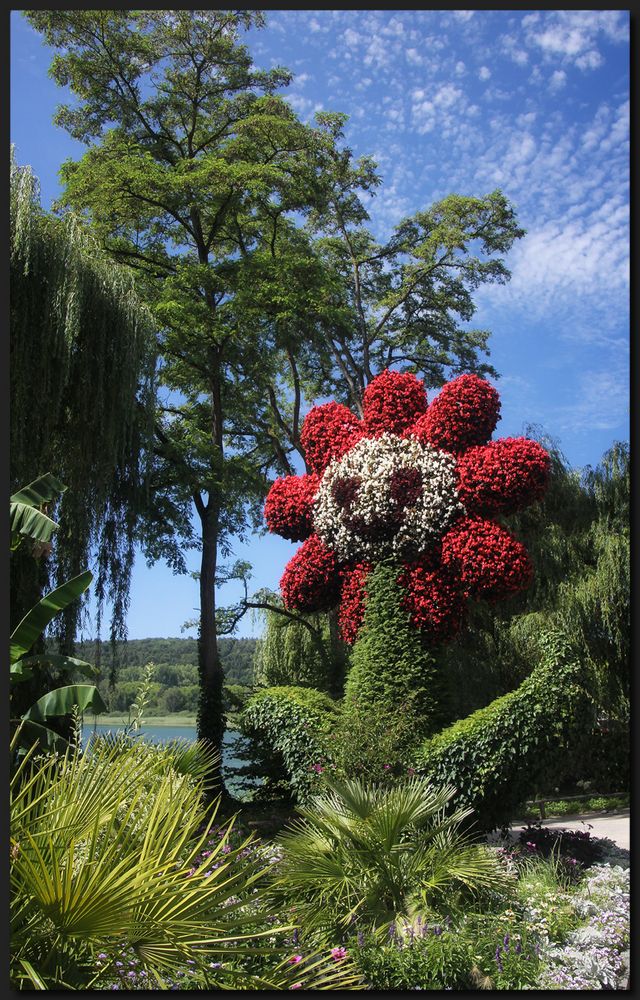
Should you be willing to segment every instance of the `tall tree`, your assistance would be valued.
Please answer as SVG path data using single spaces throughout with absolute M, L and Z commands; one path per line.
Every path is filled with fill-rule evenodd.
M 265 487 L 265 470 L 273 460 L 273 437 L 256 423 L 283 348 L 278 324 L 263 324 L 257 333 L 243 322 L 237 292 L 255 279 L 255 261 L 279 241 L 279 229 L 290 232 L 290 213 L 306 210 L 318 181 L 309 154 L 321 137 L 299 123 L 293 111 L 272 92 L 290 79 L 285 70 L 257 71 L 239 37 L 241 30 L 264 24 L 261 13 L 249 11 L 29 11 L 28 19 L 58 51 L 50 69 L 55 80 L 70 87 L 78 103 L 59 109 L 56 121 L 90 148 L 80 161 L 63 166 L 64 203 L 88 212 L 100 242 L 116 259 L 136 268 L 160 323 L 161 383 L 173 394 L 159 410 L 156 419 L 157 461 L 154 478 L 155 514 L 148 519 L 145 543 L 149 559 L 165 554 L 178 569 L 184 568 L 180 546 L 197 543 L 201 546 L 200 589 L 200 675 L 202 692 L 198 733 L 220 745 L 225 723 L 222 707 L 223 673 L 217 647 L 215 590 L 220 554 L 227 555 L 231 536 L 243 533 L 248 512 L 256 512 Z M 199 526 L 198 539 L 190 528 L 193 509 Z
M 345 115 L 321 111 L 315 118 L 325 141 L 319 148 L 319 182 L 323 193 L 306 220 L 307 253 L 313 255 L 321 279 L 316 288 L 319 309 L 308 308 L 305 350 L 283 353 L 283 369 L 289 390 L 284 411 L 277 408 L 282 395 L 272 386 L 267 405 L 273 423 L 284 433 L 289 449 L 303 455 L 299 434 L 304 401 L 324 397 L 336 398 L 361 414 L 364 388 L 383 369 L 390 366 L 421 375 L 428 387 L 440 387 L 447 379 L 464 372 L 498 375 L 482 356 L 488 356 L 489 331 L 466 327 L 475 312 L 472 294 L 481 284 L 508 282 L 510 275 L 502 256 L 526 233 L 517 223 L 515 209 L 499 190 L 479 198 L 451 195 L 399 222 L 386 242 L 378 243 L 366 225 L 370 219 L 364 203 L 381 183 L 375 162 L 366 156 L 356 160 L 344 140 Z M 263 295 L 274 295 L 267 279 L 262 287 Z
M 68 486 L 57 505 L 56 518 L 60 523 L 50 558 L 36 563 L 22 547 L 11 555 L 11 615 L 14 626 L 39 598 L 42 587 L 62 584 L 97 560 L 95 591 L 98 597 L 98 614 L 104 597 L 112 603 L 111 635 L 114 640 L 124 635 L 137 518 L 145 501 L 145 470 L 150 454 L 155 349 L 151 314 L 137 295 L 130 270 L 117 266 L 104 254 L 78 217 L 69 215 L 61 219 L 41 210 L 38 183 L 30 168 L 17 165 L 12 150 L 10 182 L 11 257 L 10 356 L 11 423 L 10 427 L 11 489 L 27 484 L 46 472 L 52 472 Z M 81 607 L 74 601 L 57 620 L 56 628 L 63 650 L 70 653 Z

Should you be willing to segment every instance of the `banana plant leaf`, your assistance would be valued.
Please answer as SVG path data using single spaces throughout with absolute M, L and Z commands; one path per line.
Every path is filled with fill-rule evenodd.
M 42 598 L 27 614 L 18 625 L 11 635 L 10 640 L 10 662 L 14 663 L 26 654 L 56 614 L 67 606 L 87 589 L 93 578 L 91 571 L 85 571 L 62 585 Z
M 52 501 L 67 489 L 67 486 L 50 473 L 45 473 L 10 497 L 10 503 L 21 503 L 33 506 L 39 506 Z
M 57 498 L 67 487 L 50 473 L 46 473 L 14 494 L 10 498 L 10 514 L 11 548 L 16 548 L 20 541 L 20 536 L 25 536 L 42 543 L 48 543 L 59 526 L 39 508 Z
M 42 750 L 64 752 L 68 749 L 68 741 L 58 733 L 32 720 L 22 719 L 16 731 L 13 744 L 20 755 L 20 749 L 29 750 L 37 744 Z
M 25 536 L 40 542 L 49 542 L 54 532 L 58 530 L 59 525 L 37 508 L 29 505 L 13 501 L 10 505 L 11 548 L 15 549 L 20 540 L 20 536 Z
M 98 668 L 85 661 L 59 654 L 45 654 L 29 657 L 24 657 L 12 664 L 10 670 L 12 683 L 18 683 L 31 677 L 34 668 L 53 667 L 61 671 L 73 671 L 85 677 L 91 677 L 99 674 Z
M 74 705 L 82 712 L 90 709 L 95 715 L 107 711 L 107 707 L 95 685 L 74 684 L 57 688 L 44 695 L 30 707 L 24 715 L 23 719 L 38 722 L 45 722 L 48 717 L 65 715 L 71 712 Z

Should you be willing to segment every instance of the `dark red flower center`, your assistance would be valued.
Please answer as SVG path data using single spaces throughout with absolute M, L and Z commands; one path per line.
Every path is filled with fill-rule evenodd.
M 423 485 L 422 475 L 420 470 L 416 468 L 400 468 L 393 471 L 390 478 L 390 494 L 394 503 L 403 509 L 416 502 L 422 493 Z
M 338 506 L 347 513 L 351 510 L 356 499 L 361 483 L 361 479 L 355 475 L 351 477 L 340 477 L 332 484 L 331 491 L 333 498 Z

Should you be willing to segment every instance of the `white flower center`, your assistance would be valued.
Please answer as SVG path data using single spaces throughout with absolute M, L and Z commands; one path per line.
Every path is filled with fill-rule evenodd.
M 380 558 L 385 556 L 414 557 L 428 550 L 442 535 L 456 515 L 464 511 L 456 490 L 455 457 L 414 439 L 385 433 L 379 437 L 362 439 L 345 455 L 328 466 L 321 481 L 314 504 L 314 528 L 321 539 L 342 560 L 365 558 Z

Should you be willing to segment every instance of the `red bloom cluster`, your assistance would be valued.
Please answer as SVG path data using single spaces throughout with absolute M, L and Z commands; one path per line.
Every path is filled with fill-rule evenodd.
M 312 504 L 319 482 L 319 476 L 313 473 L 308 475 L 283 477 L 275 481 L 267 497 L 264 509 L 265 520 L 270 531 L 292 541 L 302 541 L 313 532 L 312 511 Z
M 343 580 L 338 618 L 338 622 L 341 634 L 346 643 L 354 644 L 364 616 L 364 604 L 366 596 L 365 582 L 373 567 L 367 563 L 358 563 L 351 566 L 343 567 L 341 574 Z
M 416 422 L 413 432 L 420 440 L 425 440 L 437 448 L 442 448 L 456 454 L 473 445 L 484 444 L 489 440 L 499 418 L 500 402 L 498 392 L 485 379 L 473 374 L 463 375 L 444 385 L 423 416 Z
M 336 559 L 334 555 L 321 541 L 317 535 L 311 535 L 298 550 L 286 566 L 280 585 L 285 607 L 306 611 L 325 611 L 335 607 L 340 595 L 340 578 Z
M 339 622 L 343 638 L 353 644 L 363 619 L 367 577 L 373 568 L 371 562 L 341 563 L 314 531 L 314 500 L 330 462 L 345 455 L 362 437 L 375 438 L 385 431 L 399 437 L 413 436 L 426 447 L 436 448 L 455 456 L 457 487 L 453 499 L 462 503 L 465 511 L 436 538 L 425 539 L 424 548 L 413 561 L 404 563 L 397 580 L 405 590 L 404 605 L 410 613 L 412 622 L 435 641 L 451 639 L 461 626 L 467 599 L 497 600 L 527 587 L 534 571 L 525 547 L 490 517 L 520 510 L 543 496 L 550 476 L 550 457 L 539 443 L 523 438 L 507 438 L 488 442 L 499 416 L 499 395 L 489 383 L 475 375 L 464 375 L 446 384 L 428 408 L 423 384 L 415 376 L 386 370 L 370 383 L 364 394 L 364 417 L 362 422 L 342 404 L 330 403 L 313 408 L 303 423 L 301 441 L 311 473 L 300 477 L 286 477 L 275 482 L 264 505 L 268 528 L 292 540 L 307 539 L 285 568 L 281 583 L 284 606 L 305 611 L 328 610 L 340 603 Z M 338 515 L 346 531 L 355 526 L 386 535 L 397 510 L 398 531 L 415 494 L 431 488 L 418 471 L 403 465 L 391 470 L 387 486 L 392 503 L 384 525 L 367 511 L 365 524 L 356 504 L 361 481 L 357 476 L 338 478 L 333 485 Z
M 525 547 L 497 523 L 479 518 L 466 518 L 460 522 L 445 535 L 442 545 L 442 564 L 458 575 L 468 596 L 496 600 L 517 592 L 529 586 L 533 573 L 533 567 Z
M 398 582 L 405 590 L 403 605 L 410 613 L 412 624 L 428 633 L 433 640 L 445 641 L 454 637 L 460 629 L 464 614 L 465 600 L 457 579 L 444 568 L 433 571 L 428 560 L 419 560 L 405 564 L 404 570 L 399 574 Z
M 509 514 L 526 507 L 543 496 L 548 484 L 550 472 L 550 459 L 548 453 L 538 442 L 523 438 L 503 438 L 481 447 L 471 448 L 458 459 L 459 497 L 469 512 L 490 515 L 498 513 Z
M 322 473 L 332 459 L 342 457 L 364 434 L 361 422 L 345 405 L 331 402 L 313 408 L 304 419 L 300 437 L 307 465 L 313 472 Z
M 371 381 L 364 392 L 363 401 L 364 420 L 367 436 L 377 436 L 384 432 L 394 433 L 400 435 L 418 419 L 427 409 L 427 398 L 423 382 L 410 373 L 400 373 L 387 369 Z

